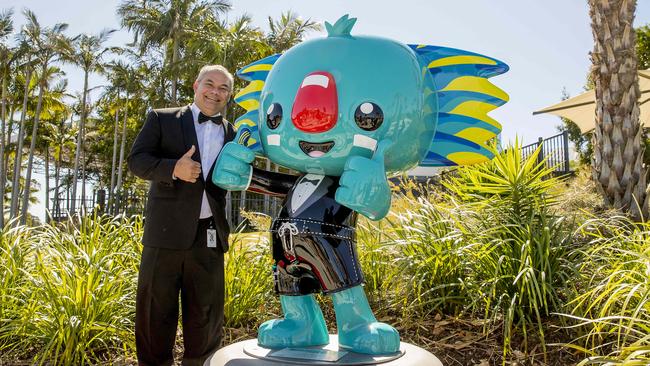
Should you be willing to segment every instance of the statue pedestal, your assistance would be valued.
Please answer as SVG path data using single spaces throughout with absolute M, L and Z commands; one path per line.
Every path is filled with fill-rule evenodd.
M 270 349 L 258 346 L 256 338 L 229 345 L 219 350 L 206 360 L 204 366 L 270 366 L 293 365 L 334 365 L 338 366 L 365 365 L 400 366 L 418 366 L 422 365 L 431 366 L 444 366 L 434 355 L 423 349 L 408 343 L 402 342 L 400 348 L 400 352 L 390 355 L 374 356 L 356 353 L 339 349 L 337 335 L 330 335 L 330 343 L 325 346 L 319 346 L 299 348 Z

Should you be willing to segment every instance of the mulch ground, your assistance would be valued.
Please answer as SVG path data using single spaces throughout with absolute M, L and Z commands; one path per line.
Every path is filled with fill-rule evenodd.
M 399 330 L 402 340 L 423 348 L 436 355 L 445 366 L 500 366 L 504 365 L 502 338 L 501 332 L 494 332 L 486 335 L 483 329 L 484 325 L 482 321 L 436 316 L 426 321 L 411 322 L 385 315 L 380 320 L 393 325 Z M 567 341 L 568 337 L 563 331 L 550 326 L 546 328 L 547 349 L 545 355 L 539 341 L 534 338 L 528 340 L 528 350 L 523 345 L 523 339 L 514 339 L 512 349 L 504 361 L 506 366 L 571 366 L 580 361 L 580 357 L 559 346 L 552 345 Z M 257 327 L 248 328 L 226 328 L 223 346 L 256 337 Z M 138 365 L 134 357 L 115 356 L 105 363 L 117 366 L 125 366 Z M 9 366 L 32 365 L 33 361 L 4 359 L 0 354 L 0 366 Z M 179 366 L 183 351 L 182 336 L 179 330 L 175 351 L 176 363 Z M 336 328 L 332 314 L 326 310 L 325 313 L 330 333 L 336 333 Z

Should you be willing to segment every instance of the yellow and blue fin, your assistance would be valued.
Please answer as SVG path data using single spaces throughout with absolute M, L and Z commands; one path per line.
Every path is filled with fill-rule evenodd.
M 249 81 L 249 84 L 244 88 L 234 97 L 234 101 L 243 108 L 247 112 L 235 120 L 235 126 L 237 130 L 237 142 L 248 147 L 257 153 L 263 154 L 263 150 L 260 141 L 258 124 L 264 122 L 259 120 L 260 96 L 267 77 L 273 65 L 282 54 L 275 54 L 254 62 L 237 71 L 236 75 L 244 80 Z
M 509 68 L 505 63 L 490 57 L 457 49 L 426 45 L 409 45 L 432 75 L 437 94 L 438 116 L 437 127 L 431 144 L 420 166 L 446 166 L 467 165 L 487 161 L 493 157 L 493 152 L 487 147 L 488 142 L 501 132 L 501 125 L 495 120 L 488 116 L 489 112 L 509 101 L 508 95 L 489 81 L 488 78 L 507 72 Z

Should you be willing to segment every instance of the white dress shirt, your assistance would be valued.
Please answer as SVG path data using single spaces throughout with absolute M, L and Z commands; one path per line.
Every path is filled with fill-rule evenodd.
M 190 107 L 193 115 L 193 120 L 200 152 L 202 172 L 205 183 L 212 178 L 208 176 L 210 170 L 223 146 L 225 133 L 223 125 L 218 125 L 209 121 L 202 123 L 198 123 L 198 118 L 200 111 L 197 105 L 193 103 Z M 203 193 L 200 215 L 200 219 L 207 218 L 213 216 L 207 198 L 205 190 Z

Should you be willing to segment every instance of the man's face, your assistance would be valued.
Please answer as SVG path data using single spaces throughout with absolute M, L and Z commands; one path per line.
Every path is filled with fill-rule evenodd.
M 215 70 L 205 73 L 202 79 L 195 81 L 193 85 L 194 93 L 194 101 L 195 103 L 203 114 L 210 116 L 223 112 L 231 93 L 231 87 L 229 79 L 220 71 Z

